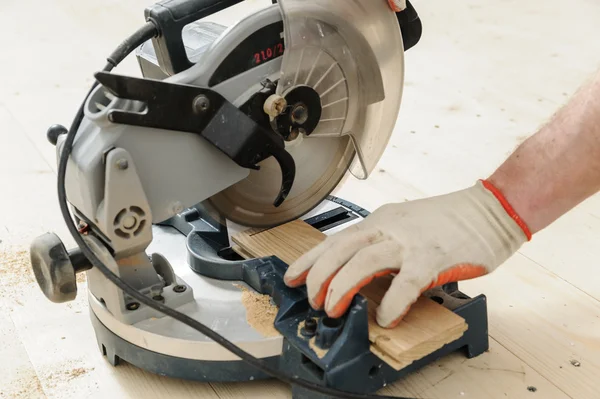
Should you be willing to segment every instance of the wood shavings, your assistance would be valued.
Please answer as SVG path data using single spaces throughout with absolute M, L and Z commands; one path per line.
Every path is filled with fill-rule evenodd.
M 8 286 L 12 286 L 25 283 L 33 283 L 35 279 L 31 266 L 28 251 L 20 249 L 5 249 L 0 251 L 0 276 L 2 277 L 2 281 Z
M 43 378 L 44 382 L 44 386 L 46 386 L 49 388 L 55 388 L 63 386 L 70 381 L 74 379 L 84 375 L 95 369 L 93 368 L 76 367 L 68 370 L 59 371 L 52 373 Z
M 274 324 L 278 309 L 271 301 L 271 296 L 259 294 L 249 289 L 244 286 L 235 284 L 235 286 L 242 291 L 242 303 L 246 309 L 246 317 L 247 321 L 253 328 L 266 337 L 277 337 L 281 335 L 275 328 Z
M 308 342 L 309 343 L 309 347 L 313 350 L 319 359 L 322 359 L 328 353 L 328 349 L 323 349 L 316 345 L 316 337 L 312 337 Z M 301 330 L 304 328 L 306 320 L 300 322 L 298 326 L 297 335 L 302 338 L 306 339 L 307 338 L 302 335 Z M 318 321 L 318 318 L 313 318 L 313 320 Z
M 89 371 L 93 371 L 94 369 L 95 368 L 88 369 L 82 367 L 76 368 L 75 368 L 71 370 L 63 372 L 68 376 L 67 380 L 71 380 L 78 377 L 88 373 Z
M 40 380 L 34 370 L 30 369 L 18 369 L 16 372 L 17 378 L 3 385 L 0 389 L 0 398 L 29 399 L 34 399 L 46 398 Z
M 319 359 L 322 359 L 328 352 L 328 350 L 323 349 L 317 346 L 316 343 L 316 337 L 312 337 L 309 342 L 309 346 L 315 353 Z

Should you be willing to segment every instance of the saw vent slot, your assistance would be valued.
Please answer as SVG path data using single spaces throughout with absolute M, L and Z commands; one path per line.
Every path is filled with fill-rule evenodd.
M 305 222 L 309 224 L 322 232 L 324 232 L 340 225 L 351 221 L 358 218 L 358 216 L 352 212 L 342 207 L 337 208 L 323 214 L 305 220 Z
M 92 114 L 96 114 L 104 112 L 116 98 L 113 94 L 106 91 L 103 87 L 99 86 L 90 97 L 88 104 L 88 111 Z

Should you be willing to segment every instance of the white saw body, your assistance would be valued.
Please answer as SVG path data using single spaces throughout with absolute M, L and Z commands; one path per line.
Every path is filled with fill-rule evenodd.
M 352 204 L 329 196 L 348 173 L 365 180 L 382 156 L 395 126 L 400 107 L 404 78 L 404 51 L 420 39 L 421 24 L 412 6 L 396 15 L 384 0 L 281 0 L 228 27 L 200 20 L 242 0 L 164 1 L 146 9 L 146 19 L 155 23 L 161 34 L 138 49 L 137 55 L 144 79 L 101 73 L 95 75 L 100 84 L 90 95 L 84 107 L 85 117 L 76 137 L 65 175 L 67 199 L 85 240 L 102 262 L 114 273 L 138 291 L 201 322 L 256 357 L 278 368 L 289 347 L 283 335 L 267 338 L 247 323 L 240 285 L 259 291 L 279 287 L 280 271 L 287 266 L 277 259 L 244 260 L 232 253 L 229 243 L 231 234 L 249 227 L 272 227 L 300 218 L 330 235 L 360 221 L 369 213 Z M 86 271 L 91 316 L 101 350 L 114 365 L 121 359 L 160 374 L 204 381 L 242 381 L 266 377 L 200 333 L 136 301 L 108 281 L 78 250 L 67 251 L 57 235 L 45 234 L 31 244 L 32 264 L 38 281 L 46 296 L 57 303 L 72 300 L 76 294 L 75 273 Z M 66 134 L 56 138 L 57 155 L 60 160 Z
M 259 359 L 277 358 L 282 352 L 283 336 L 265 337 L 247 322 L 246 308 L 242 301 L 242 288 L 253 290 L 243 281 L 203 276 L 190 268 L 190 252 L 193 252 L 193 233 L 186 235 L 172 226 L 154 226 L 154 239 L 147 251 L 154 253 L 159 253 L 169 260 L 174 272 L 193 292 L 193 299 L 176 309 L 198 320 Z M 95 318 L 114 334 L 138 347 L 168 356 L 193 360 L 231 363 L 228 367 L 241 362 L 238 358 L 204 335 L 168 317 L 145 319 L 133 324 L 122 322 L 113 317 L 90 291 L 89 298 L 90 308 Z M 322 215 L 335 221 L 322 231 L 328 235 L 336 233 L 362 220 L 365 211 L 343 201 L 326 200 L 302 219 L 310 221 Z M 226 231 L 228 237 L 246 228 L 229 222 Z M 231 261 L 219 259 L 220 267 L 224 269 L 234 266 L 242 261 Z M 104 344 L 108 359 L 114 363 L 118 362 L 118 355 L 110 352 L 110 346 Z M 262 378 L 257 374 L 251 375 L 247 379 Z M 344 218 L 340 224 L 339 214 L 344 213 Z M 204 251 L 201 258 L 211 257 Z M 104 345 L 101 338 L 98 345 Z M 336 215 L 327 217 L 328 213 Z

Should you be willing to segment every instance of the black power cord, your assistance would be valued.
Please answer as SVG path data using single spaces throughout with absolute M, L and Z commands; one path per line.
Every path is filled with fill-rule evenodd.
M 293 384 L 314 392 L 336 398 L 355 399 L 412 399 L 397 397 L 350 393 L 318 385 L 295 376 L 291 376 L 269 367 L 264 362 L 243 350 L 227 339 L 196 320 L 142 294 L 111 271 L 93 252 L 80 234 L 70 214 L 66 194 L 65 179 L 68 160 L 72 151 L 75 138 L 84 116 L 84 107 L 88 97 L 99 84 L 95 82 L 78 111 L 64 141 L 58 168 L 58 196 L 61 212 L 70 233 L 85 256 L 104 276 L 121 290 L 141 303 L 166 315 L 200 332 L 260 371 L 289 384 Z M 109 72 L 138 47 L 158 34 L 157 30 L 153 23 L 148 22 L 127 39 L 111 54 L 103 71 Z

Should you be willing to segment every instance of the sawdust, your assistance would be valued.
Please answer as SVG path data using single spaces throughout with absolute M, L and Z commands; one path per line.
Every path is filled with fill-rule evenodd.
M 27 283 L 32 283 L 36 280 L 32 270 L 29 256 L 29 252 L 20 248 L 8 248 L 0 250 L 0 279 L 6 286 L 12 286 Z
M 0 389 L 0 398 L 2 399 L 6 398 L 17 399 L 36 399 L 47 398 L 43 390 L 41 382 L 34 370 L 26 368 L 16 370 L 17 378 L 3 385 Z
M 78 367 L 64 373 L 68 376 L 68 380 L 72 380 L 73 379 L 81 376 L 88 373 L 89 372 L 94 370 L 94 368 L 86 369 L 87 368 Z
M 10 248 L 0 249 L 0 282 L 4 283 L 6 287 L 32 283 L 35 283 L 35 277 L 30 262 L 29 251 L 16 247 Z M 81 283 L 86 282 L 86 273 L 79 273 L 76 277 L 77 283 Z
M 316 337 L 312 337 L 309 342 L 309 346 L 315 353 L 319 359 L 322 359 L 328 352 L 328 350 L 323 349 L 317 346 L 316 343 Z
M 94 368 L 77 367 L 67 370 L 59 371 L 49 374 L 43 378 L 44 382 L 44 385 L 51 389 L 63 386 L 68 382 L 74 379 L 84 375 L 94 370 Z
M 316 345 L 316 337 L 312 337 L 308 342 L 309 346 L 315 353 L 319 359 L 322 359 L 328 353 L 328 349 L 323 349 Z M 301 333 L 301 331 L 304 327 L 305 325 L 305 321 L 303 321 L 299 323 L 297 333 L 298 337 L 306 339 Z M 318 318 L 314 318 L 312 319 L 318 322 Z
M 281 335 L 275 328 L 274 324 L 278 309 L 271 301 L 271 296 L 259 294 L 241 285 L 234 285 L 242 291 L 242 303 L 246 309 L 246 318 L 248 323 L 261 334 L 266 337 L 277 337 Z

